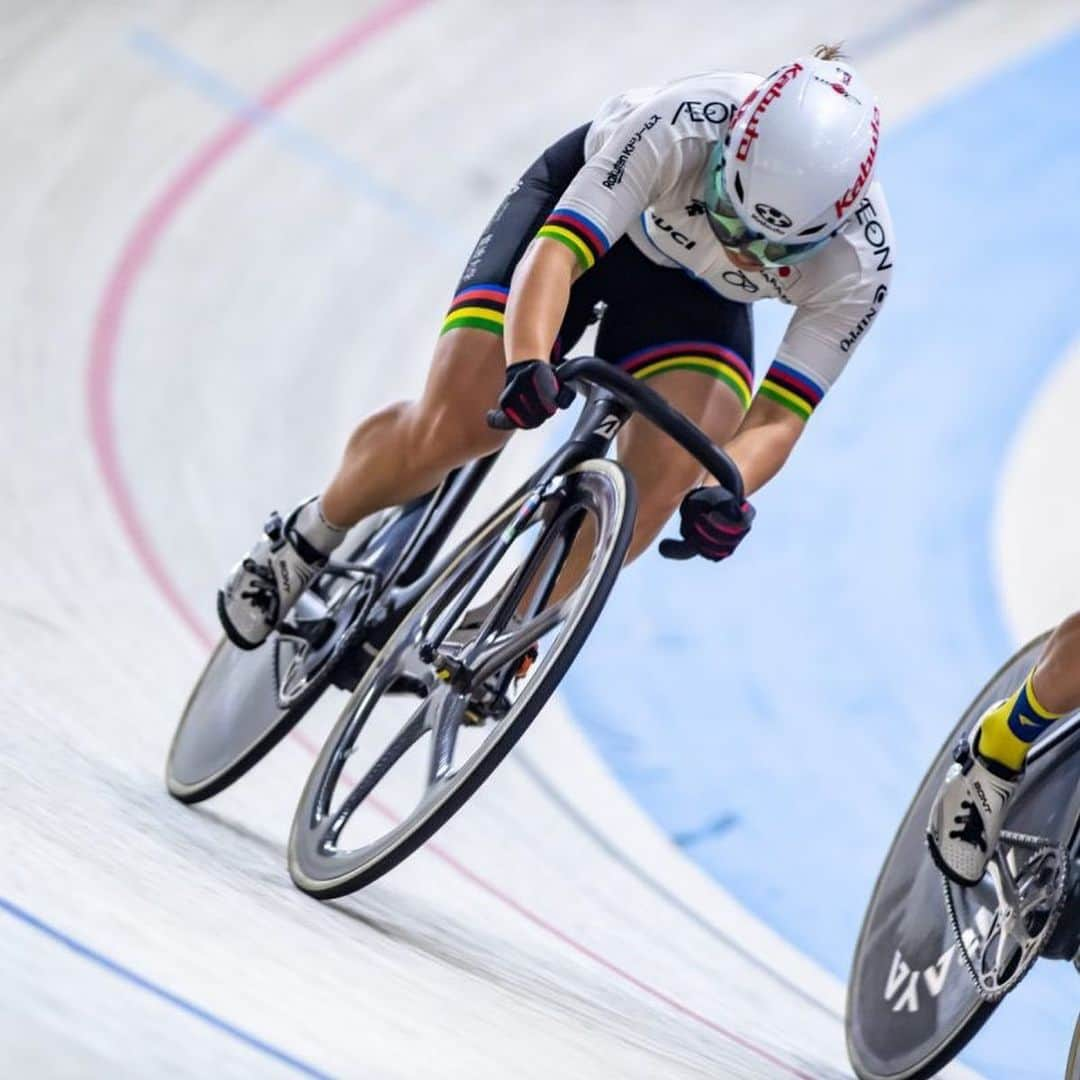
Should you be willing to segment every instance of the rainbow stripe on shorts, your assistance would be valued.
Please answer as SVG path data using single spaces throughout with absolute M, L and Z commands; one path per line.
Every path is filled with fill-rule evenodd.
M 800 416 L 803 420 L 807 420 L 822 399 L 825 391 L 808 377 L 776 359 L 770 367 L 760 388 L 760 394 L 774 401 Z
M 486 330 L 501 337 L 503 332 L 506 303 L 509 289 L 503 286 L 494 284 L 480 284 L 462 289 L 455 295 L 441 328 L 440 335 L 454 329 L 467 328 Z
M 555 240 L 569 248 L 574 253 L 582 270 L 588 270 L 609 250 L 610 244 L 602 229 L 587 217 L 577 211 L 564 208 L 556 208 L 546 220 L 539 230 L 537 236 Z
M 648 379 L 665 371 L 676 370 L 696 371 L 722 381 L 736 394 L 744 409 L 749 408 L 753 378 L 751 368 L 738 354 L 720 345 L 703 341 L 681 341 L 658 346 L 652 346 L 629 355 L 618 362 L 620 367 L 638 379 Z

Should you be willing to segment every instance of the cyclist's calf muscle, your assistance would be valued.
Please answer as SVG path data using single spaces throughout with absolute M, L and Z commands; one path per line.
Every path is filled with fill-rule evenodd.
M 501 337 L 479 330 L 464 328 L 449 331 L 439 339 L 425 388 L 418 401 L 395 403 L 374 413 L 357 427 L 348 441 L 339 469 L 322 497 L 325 516 L 336 525 L 348 528 L 373 512 L 407 501 L 436 487 L 451 469 L 499 449 L 507 436 L 486 426 L 486 413 L 497 399 L 505 380 L 505 364 Z
M 1069 616 L 1059 625 L 1050 639 L 1033 675 L 1033 684 L 1039 700 L 1049 710 L 1062 715 L 1080 708 L 1080 611 Z

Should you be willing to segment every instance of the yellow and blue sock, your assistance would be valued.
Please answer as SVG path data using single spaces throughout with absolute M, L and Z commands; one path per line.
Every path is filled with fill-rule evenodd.
M 1018 690 L 1005 701 L 989 709 L 980 720 L 978 748 L 980 755 L 1015 772 L 1021 772 L 1031 745 L 1060 714 L 1053 713 L 1040 704 L 1036 697 L 1033 685 L 1034 669 Z

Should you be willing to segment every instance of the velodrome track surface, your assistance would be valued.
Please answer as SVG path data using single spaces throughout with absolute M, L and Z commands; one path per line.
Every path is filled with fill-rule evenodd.
M 356 898 L 317 906 L 288 885 L 282 848 L 293 803 L 328 715 L 319 714 L 238 787 L 196 812 L 169 801 L 160 776 L 171 727 L 210 641 L 212 589 L 266 512 L 321 484 L 355 415 L 417 383 L 458 267 L 489 208 L 540 144 L 574 124 L 612 89 L 715 65 L 717 49 L 699 5 L 667 3 L 662 27 L 650 5 L 518 5 L 511 16 L 490 6 L 436 1 L 377 5 L 301 4 L 7 5 L 0 84 L 4 178 L 4 384 L 0 412 L 9 461 L 0 478 L 8 518 L 0 538 L 6 572 L 0 612 L 6 658 L 0 674 L 0 1067 L 10 1076 L 327 1074 L 357 1076 L 844 1076 L 840 987 L 681 858 L 619 790 L 557 705 L 538 722 L 524 749 L 426 851 Z M 913 39 L 937 48 L 970 13 L 962 6 L 912 22 L 901 4 L 883 4 L 854 26 L 841 4 L 821 4 L 811 21 L 797 4 L 772 4 L 769 24 L 740 27 L 733 65 L 760 69 L 834 31 L 876 42 L 879 84 L 901 115 L 942 90 L 933 77 L 904 90 L 895 55 Z M 544 443 L 520 438 L 500 467 L 503 475 L 526 468 Z M 987 33 L 980 63 L 1025 43 L 1019 31 L 1006 45 Z M 658 59 L 657 34 L 678 43 Z

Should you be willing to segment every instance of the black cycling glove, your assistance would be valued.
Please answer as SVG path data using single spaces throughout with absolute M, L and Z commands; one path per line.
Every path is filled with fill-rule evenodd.
M 499 408 L 514 426 L 521 429 L 531 429 L 539 426 L 561 408 L 566 408 L 574 401 L 575 393 L 570 387 L 562 384 L 554 367 L 545 360 L 529 360 L 514 363 L 507 368 L 507 383 L 499 399 Z

